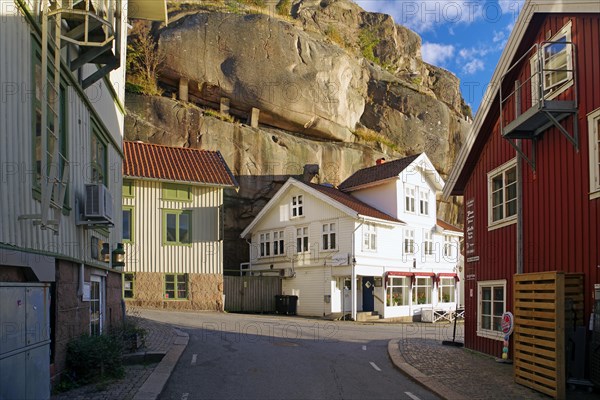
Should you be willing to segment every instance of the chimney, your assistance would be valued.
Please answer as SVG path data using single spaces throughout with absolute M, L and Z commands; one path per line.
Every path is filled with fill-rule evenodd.
M 382 158 L 376 160 L 376 165 L 381 165 L 385 163 L 385 158 L 382 157 Z
M 307 164 L 304 166 L 304 170 L 302 180 L 307 183 L 311 183 L 311 182 L 319 173 L 319 165 L 315 164 Z

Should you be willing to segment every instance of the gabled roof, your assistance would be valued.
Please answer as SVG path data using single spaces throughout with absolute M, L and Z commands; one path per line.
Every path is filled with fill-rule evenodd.
M 139 142 L 123 141 L 124 154 L 123 167 L 123 176 L 128 177 L 133 177 L 201 184 L 231 187 L 238 187 L 238 183 L 227 165 L 220 152 L 178 147 L 172 147 Z
M 521 56 L 516 53 L 535 14 L 561 13 L 565 14 L 586 13 L 600 13 L 600 2 L 596 0 L 573 0 L 567 1 L 545 0 L 527 0 L 521 11 L 484 95 L 480 106 L 466 140 L 457 156 L 455 164 L 448 178 L 448 182 L 443 191 L 445 199 L 451 195 L 461 195 L 466 183 L 466 175 L 475 163 L 478 157 L 476 144 L 485 138 L 490 134 L 490 129 L 482 129 L 491 111 L 497 110 L 498 102 L 498 94 L 502 77 L 509 69 L 516 57 Z
M 399 178 L 403 172 L 409 173 L 412 171 L 420 171 L 436 190 L 442 190 L 444 186 L 444 182 L 435 168 L 425 153 L 415 155 L 369 167 L 359 170 L 352 175 L 339 185 L 339 189 L 345 192 L 350 192 L 357 190 L 382 184 L 389 180 Z
M 357 199 L 352 196 L 332 187 L 301 182 L 293 178 L 289 178 L 283 186 L 278 191 L 275 195 L 263 208 L 248 227 L 245 228 L 240 237 L 245 238 L 253 229 L 263 216 L 267 214 L 280 200 L 292 185 L 312 195 L 352 217 L 358 219 L 364 218 L 376 222 L 398 224 L 403 224 L 405 223 L 376 209 Z
M 436 224 L 444 231 L 448 231 L 453 232 L 458 234 L 462 234 L 463 230 L 444 221 L 440 219 L 437 219 Z

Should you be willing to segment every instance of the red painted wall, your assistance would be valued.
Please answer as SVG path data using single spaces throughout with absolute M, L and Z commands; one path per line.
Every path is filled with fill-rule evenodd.
M 552 15 L 537 18 L 531 25 L 531 30 L 525 36 L 530 41 L 522 43 L 517 58 L 534 43 L 545 40 L 548 30 L 554 35 L 570 20 L 572 21 L 572 39 L 576 46 L 576 63 L 579 97 L 578 125 L 579 129 L 579 151 L 555 128 L 546 131 L 537 144 L 537 167 L 535 172 L 524 162 L 523 169 L 524 272 L 559 271 L 585 273 L 585 321 L 591 313 L 593 285 L 600 282 L 600 199 L 589 200 L 589 155 L 587 114 L 600 107 L 600 15 L 581 15 L 572 16 Z M 487 173 L 516 156 L 515 152 L 506 140 L 502 139 L 499 130 L 499 109 L 492 109 L 483 125 L 481 134 L 490 133 L 476 164 L 465 166 L 473 171 L 465 187 L 464 202 L 474 199 L 476 216 L 474 224 L 476 252 L 481 259 L 477 262 L 465 264 L 465 276 L 472 272 L 477 280 L 466 280 L 466 305 L 465 346 L 487 353 L 500 356 L 502 346 L 501 342 L 476 336 L 477 316 L 477 281 L 507 279 L 507 310 L 512 310 L 512 277 L 516 270 L 516 224 L 490 231 L 487 227 L 488 198 Z M 529 63 L 524 63 L 520 76 L 529 75 Z M 571 130 L 573 120 L 569 118 L 564 124 Z

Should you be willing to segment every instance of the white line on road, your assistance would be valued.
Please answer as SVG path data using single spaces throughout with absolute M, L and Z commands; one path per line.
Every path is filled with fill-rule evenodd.
M 405 394 L 411 398 L 411 399 L 416 400 L 420 400 L 420 398 L 410 392 L 405 392 Z
M 193 354 L 191 362 L 191 365 L 195 365 L 197 361 L 197 354 Z
M 381 370 L 375 363 L 371 361 L 370 363 L 371 365 L 376 371 L 381 372 Z
M 361 347 L 363 348 L 361 349 L 366 351 L 367 350 L 367 346 L 365 345 L 364 345 Z
M 181 400 L 187 400 L 189 395 L 189 393 L 184 393 L 182 396 Z

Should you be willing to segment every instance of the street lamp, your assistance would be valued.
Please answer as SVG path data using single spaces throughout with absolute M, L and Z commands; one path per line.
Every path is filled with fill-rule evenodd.
M 124 247 L 122 243 L 118 243 L 116 248 L 112 253 L 112 265 L 115 269 L 120 270 L 122 270 L 125 265 L 125 252 Z

